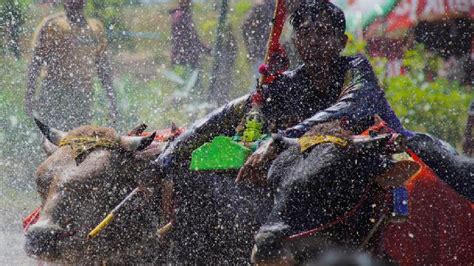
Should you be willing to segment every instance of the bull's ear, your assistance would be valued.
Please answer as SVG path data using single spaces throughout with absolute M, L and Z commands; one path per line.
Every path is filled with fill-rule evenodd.
M 156 135 L 156 132 L 153 132 L 152 134 L 146 137 L 128 136 L 121 136 L 120 139 L 120 143 L 121 147 L 128 151 L 139 151 L 144 149 L 148 147 L 153 141 Z
M 62 138 L 66 136 L 66 133 L 62 131 L 52 128 L 44 124 L 39 120 L 35 117 L 34 116 L 34 120 L 36 124 L 44 136 L 48 140 L 53 144 L 57 146 L 59 146 L 59 144 Z

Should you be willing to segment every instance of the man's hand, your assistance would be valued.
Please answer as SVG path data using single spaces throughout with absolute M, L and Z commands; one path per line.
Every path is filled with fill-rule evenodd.
M 276 158 L 279 152 L 275 142 L 271 139 L 258 148 L 248 159 L 237 175 L 236 182 L 239 182 L 243 180 L 248 180 L 253 183 L 260 184 L 265 184 L 266 180 L 267 172 L 271 162 Z

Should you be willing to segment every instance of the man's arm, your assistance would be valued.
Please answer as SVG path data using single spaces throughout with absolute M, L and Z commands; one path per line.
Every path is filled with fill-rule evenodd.
M 33 43 L 33 53 L 31 61 L 28 68 L 27 81 L 27 90 L 25 96 L 25 110 L 28 116 L 32 117 L 33 113 L 33 98 L 35 94 L 36 90 L 37 81 L 40 74 L 41 66 L 46 59 L 46 57 L 50 48 L 49 38 L 50 40 L 52 35 L 47 33 L 51 31 L 48 28 L 52 26 L 47 23 L 43 23 L 38 29 L 35 35 Z
M 118 117 L 118 111 L 116 103 L 116 94 L 113 86 L 112 75 L 112 70 L 110 62 L 108 56 L 108 44 L 105 33 L 105 30 L 103 26 L 100 22 L 97 22 L 98 31 L 99 45 L 97 52 L 95 61 L 97 70 L 97 74 L 102 86 L 106 93 L 107 97 L 109 100 L 111 109 L 109 114 L 110 118 L 114 123 Z
M 110 114 L 109 114 L 112 121 L 116 120 L 118 116 L 118 112 L 116 102 L 116 96 L 112 81 L 112 70 L 110 62 L 107 55 L 107 51 L 102 51 L 97 57 L 96 61 L 97 73 L 102 85 L 106 92 L 106 94 L 110 102 L 111 108 Z
M 154 161 L 154 170 L 163 170 L 163 168 L 169 169 L 179 165 L 180 162 L 185 163 L 189 161 L 191 153 L 197 148 L 206 142 L 219 135 L 233 135 L 236 127 L 244 116 L 248 110 L 250 99 L 250 95 L 246 95 L 233 101 L 214 111 L 204 118 L 196 122 L 192 125 L 166 148 L 164 152 Z
M 349 84 L 344 90 L 336 103 L 324 110 L 318 112 L 310 118 L 295 126 L 286 130 L 284 136 L 295 138 L 301 136 L 316 124 L 322 123 L 344 117 L 349 119 L 349 123 L 356 123 L 370 116 L 377 114 L 391 126 L 397 133 L 403 129 L 400 122 L 393 111 L 385 98 L 384 92 L 379 87 L 377 81 L 369 62 L 364 58 L 359 57 L 351 61 L 351 69 L 347 70 L 351 72 L 351 80 Z
M 28 68 L 27 85 L 27 89 L 24 101 L 25 101 L 25 110 L 28 116 L 32 117 L 33 113 L 33 98 L 35 94 L 37 80 L 39 76 L 42 59 L 38 54 L 37 51 L 33 52 L 33 56 L 30 64 Z

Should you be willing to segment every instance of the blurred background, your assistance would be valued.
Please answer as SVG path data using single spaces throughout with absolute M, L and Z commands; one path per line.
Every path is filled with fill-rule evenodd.
M 152 129 L 167 128 L 173 122 L 182 127 L 201 117 L 220 104 L 249 92 L 255 82 L 255 69 L 261 60 L 249 43 L 249 34 L 255 34 L 247 22 L 255 15 L 269 28 L 273 0 L 209 0 L 193 1 L 191 9 L 194 26 L 201 41 L 208 51 L 201 56 L 197 66 L 189 67 L 172 62 L 171 41 L 172 10 L 179 6 L 176 0 L 88 0 L 85 15 L 99 19 L 104 25 L 108 42 L 108 52 L 112 65 L 119 117 L 116 121 L 110 121 L 107 115 L 109 111 L 107 96 L 98 80 L 95 81 L 94 92 L 93 124 L 113 127 L 124 134 L 143 121 Z M 346 13 L 348 34 L 350 38 L 345 54 L 363 53 L 370 59 L 389 101 L 407 128 L 430 133 L 450 142 L 461 152 L 467 138 L 467 150 L 472 129 L 466 130 L 469 106 L 474 97 L 472 86 L 472 62 L 473 58 L 472 23 L 474 12 L 473 3 L 469 0 L 446 1 L 428 0 L 334 0 Z M 0 0 L 0 264 L 35 263 L 22 255 L 21 238 L 21 218 L 34 209 L 38 203 L 33 176 L 35 167 L 45 158 L 41 149 L 41 136 L 24 109 L 28 65 L 31 60 L 33 34 L 44 18 L 64 9 L 60 1 L 44 0 Z M 291 45 L 291 29 L 287 28 L 281 41 L 286 46 L 293 66 L 300 62 Z M 266 34 L 258 33 L 265 40 Z

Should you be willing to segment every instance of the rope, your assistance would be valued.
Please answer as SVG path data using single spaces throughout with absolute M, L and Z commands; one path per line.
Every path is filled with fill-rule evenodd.
M 299 146 L 302 153 L 314 146 L 317 145 L 325 143 L 332 143 L 336 145 L 338 145 L 342 147 L 346 147 L 349 143 L 349 141 L 345 139 L 339 137 L 328 135 L 315 135 L 311 136 L 304 136 L 298 139 Z
M 102 148 L 113 149 L 119 146 L 118 141 L 103 138 L 95 137 L 81 137 L 73 136 L 71 137 L 66 137 L 61 140 L 59 146 L 61 147 L 66 146 L 70 146 L 73 152 L 73 155 L 75 159 L 87 152 L 97 148 Z

